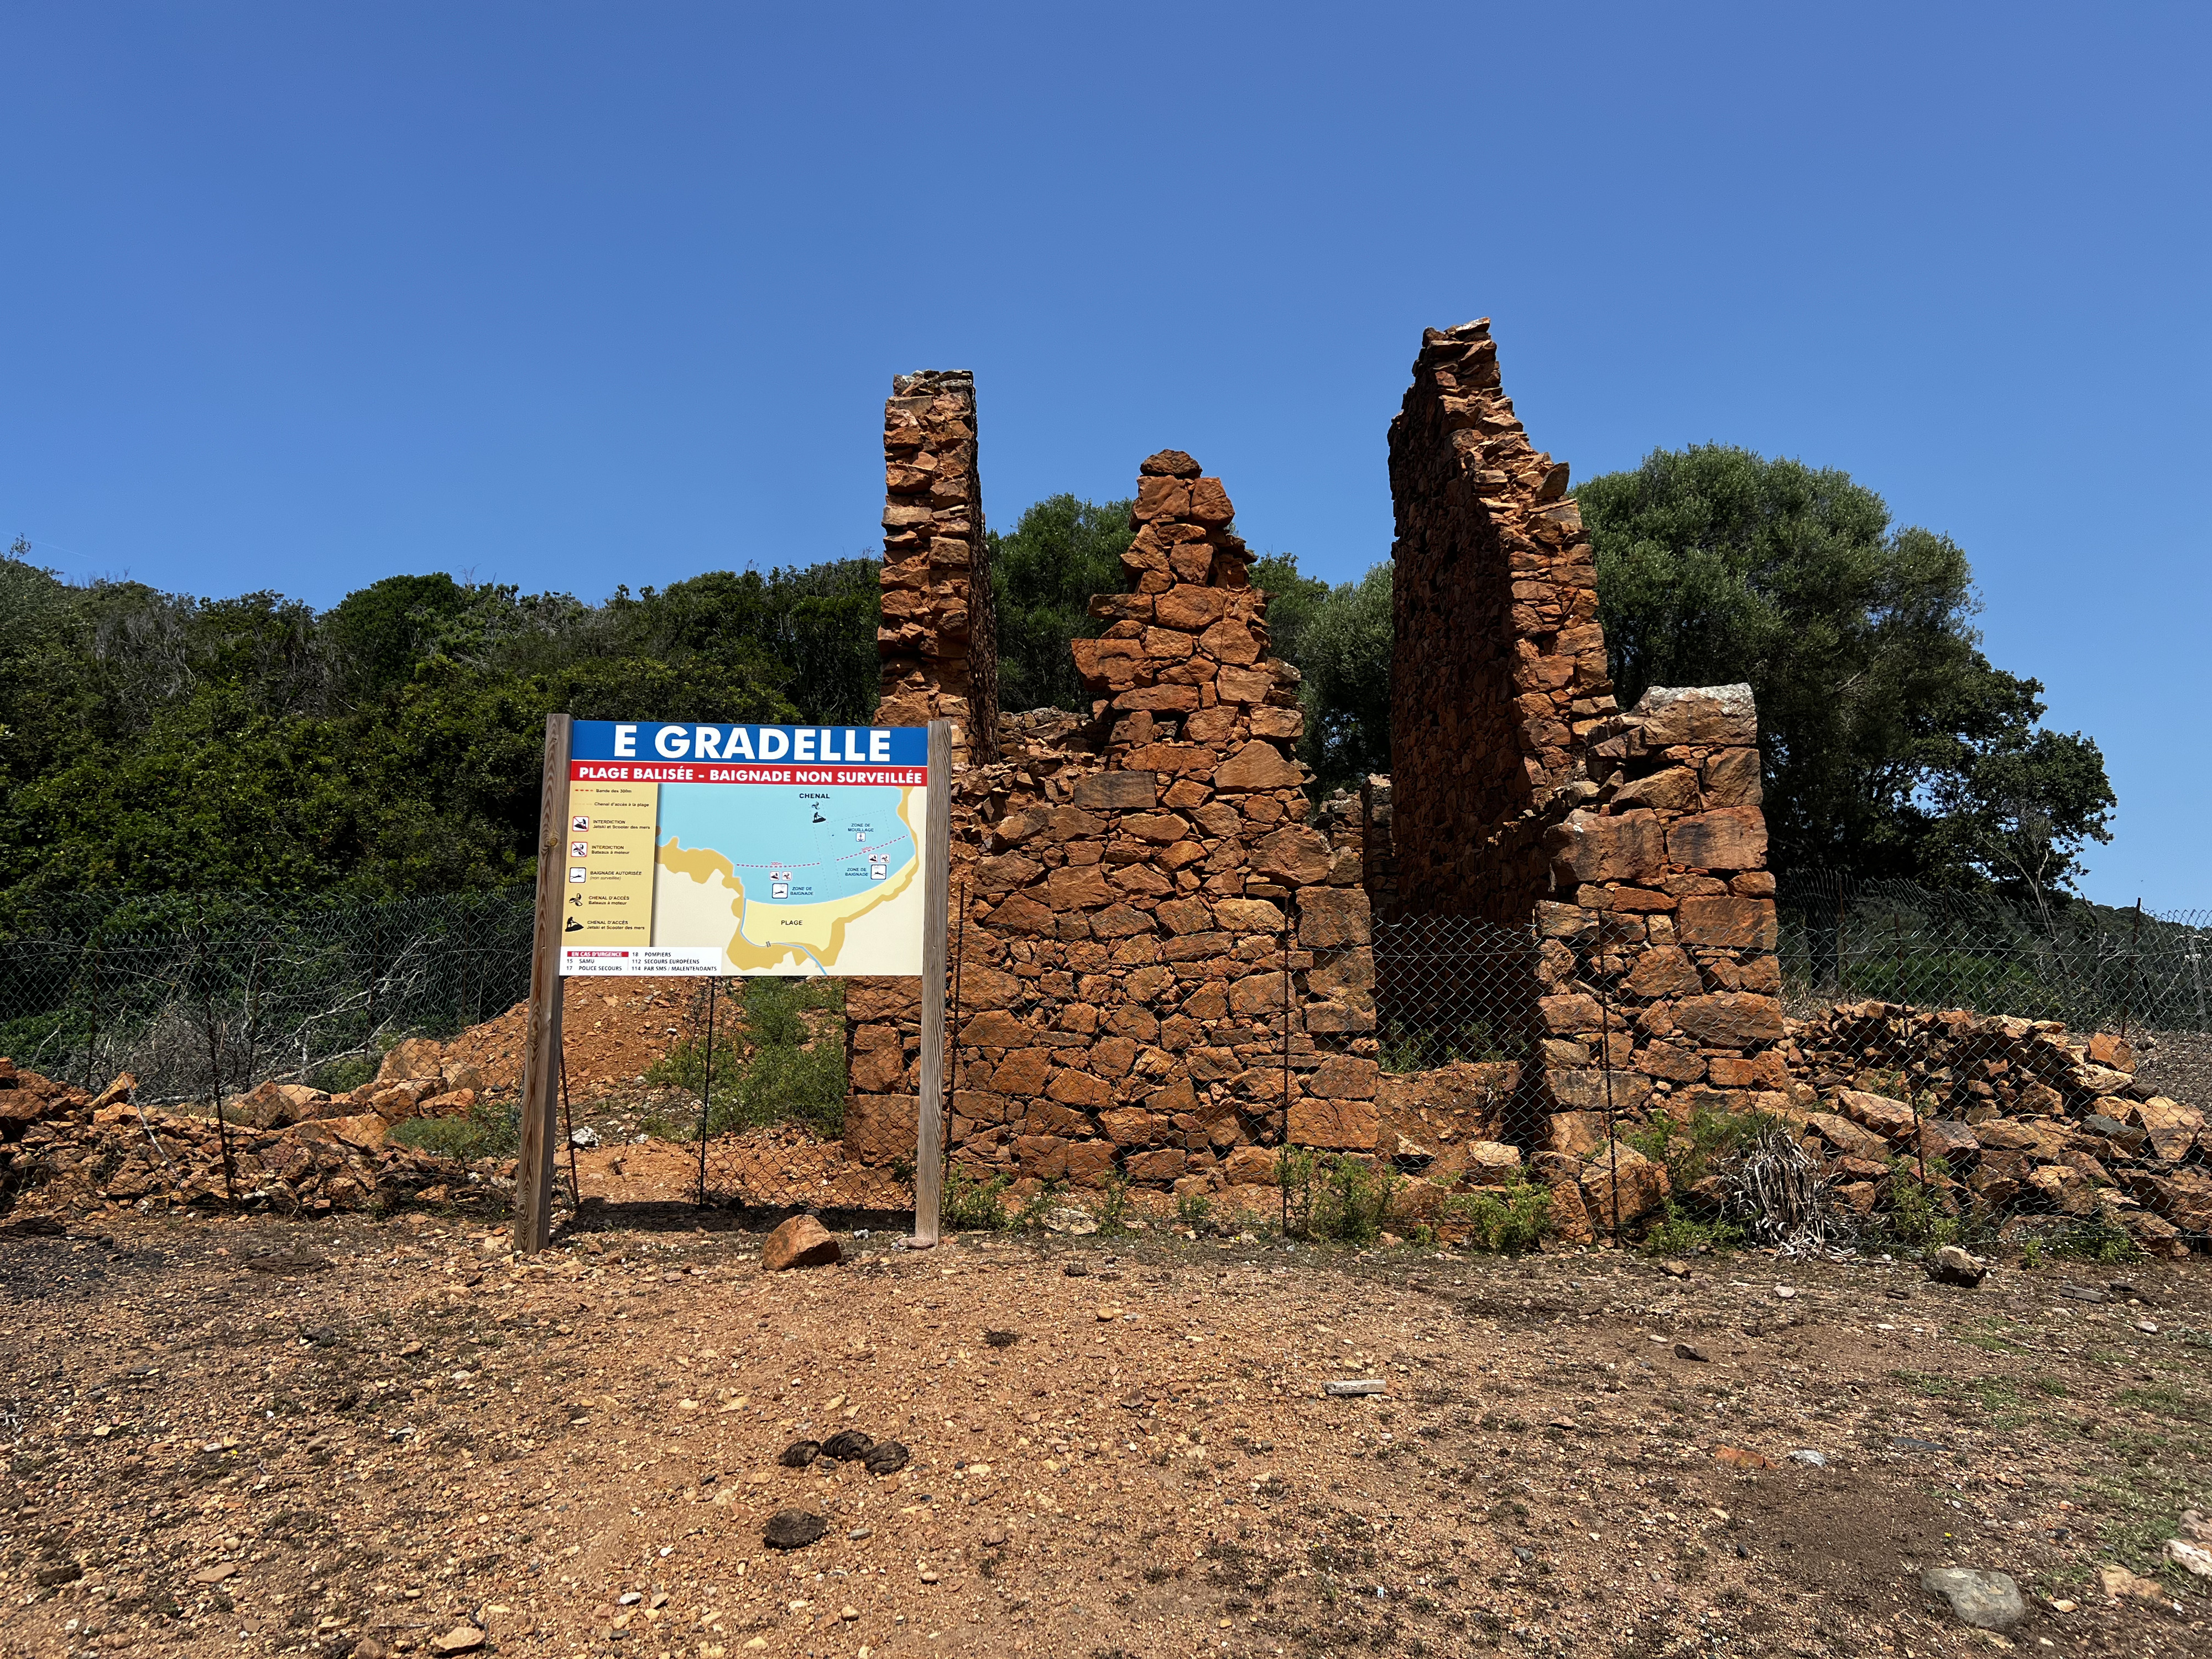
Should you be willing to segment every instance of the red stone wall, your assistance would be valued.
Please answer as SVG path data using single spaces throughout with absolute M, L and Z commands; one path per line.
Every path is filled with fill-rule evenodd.
M 1373 1138 L 1378 1079 L 1364 952 L 1370 921 L 1356 842 L 1340 848 L 1312 823 L 1304 770 L 1290 752 L 1302 729 L 1294 672 L 1268 654 L 1265 595 L 1253 586 L 1227 492 L 1188 456 L 1170 450 L 1143 463 L 1126 592 L 1094 599 L 1105 634 L 1071 646 L 1094 702 L 1090 720 L 1045 711 L 1000 720 L 997 759 L 969 769 L 954 810 L 958 1006 L 948 1140 L 956 1161 L 975 1170 L 1097 1188 L 1115 1176 L 1137 1185 L 1218 1189 L 1267 1183 L 1285 1118 L 1285 1021 L 1291 1131 Z M 856 981 L 849 1146 L 883 1160 L 910 1149 L 918 1035 L 910 990 Z M 943 658 L 918 632 L 915 656 Z
M 1755 713 L 1748 687 L 1650 690 L 1633 710 L 1619 711 L 1607 678 L 1593 557 L 1561 465 L 1534 448 L 1504 394 L 1486 321 L 1427 333 L 1389 443 L 1396 514 L 1392 776 L 1368 786 L 1368 878 L 1395 915 L 1473 915 L 1539 934 L 1531 986 L 1492 988 L 1492 1006 L 1524 1012 L 1527 1092 L 1508 1120 L 1517 1137 L 1546 1149 L 1537 1161 L 1571 1234 L 1589 1188 L 1579 1161 L 1605 1143 L 1607 1114 L 1636 1121 L 1657 1110 L 1684 1118 L 1699 1106 L 1739 1107 L 1786 1088 L 1772 878 L 1766 872 Z
M 1568 469 L 1534 449 L 1502 390 L 1496 349 L 1486 320 L 1426 333 L 1401 410 L 1389 428 L 1389 465 L 1395 506 L 1392 831 L 1400 902 L 1434 914 L 1474 915 L 1508 927 L 1523 922 L 1547 888 L 1540 831 L 1581 774 L 1578 732 L 1613 708 L 1597 609 L 1594 559 L 1574 503 L 1565 495 Z

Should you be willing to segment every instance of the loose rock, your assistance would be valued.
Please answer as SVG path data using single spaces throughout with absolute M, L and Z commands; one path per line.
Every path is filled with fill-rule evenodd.
M 1959 1620 L 1972 1627 L 2003 1632 L 2011 1630 L 2025 1618 L 2027 1608 L 2013 1577 L 2001 1571 L 1959 1568 L 1935 1568 L 1922 1573 L 1922 1588 L 1945 1601 Z
M 812 1216 L 801 1215 L 790 1218 L 775 1230 L 763 1245 L 761 1259 L 763 1268 L 774 1271 L 831 1264 L 842 1260 L 842 1248 L 837 1240 Z
M 1935 1257 L 1926 1266 L 1927 1275 L 1932 1280 L 1964 1288 L 1978 1288 L 1986 1275 L 1989 1265 L 1957 1245 L 1946 1245 L 1937 1251 Z

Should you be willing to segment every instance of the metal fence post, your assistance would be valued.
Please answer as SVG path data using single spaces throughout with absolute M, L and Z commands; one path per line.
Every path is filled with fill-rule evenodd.
M 1283 1003 L 1282 1095 L 1283 1126 L 1277 1155 L 1279 1162 L 1287 1155 L 1290 1145 L 1290 1120 L 1291 1097 L 1291 1023 L 1293 1000 L 1293 985 L 1291 963 L 1291 928 L 1286 915 L 1282 933 L 1282 981 Z M 1289 1187 L 1279 1172 L 1278 1186 L 1281 1201 L 1282 1227 L 1286 1237 L 1289 1231 Z
M 711 1131 L 711 1092 L 714 1057 L 715 1012 L 720 973 L 709 978 L 706 1041 L 702 1067 L 702 1106 L 699 1129 L 698 1190 L 697 1206 L 702 1208 L 707 1205 L 706 1188 L 708 1136 Z
M 1601 1058 L 1605 1087 L 1613 1242 L 1615 1248 L 1620 1247 L 1621 1224 L 1618 1175 L 1618 1139 L 1610 1045 L 1609 1000 L 1602 956 L 1604 924 L 1601 920 L 1599 925 L 1599 954 L 1593 961 L 1593 975 L 1598 988 L 1601 1008 Z

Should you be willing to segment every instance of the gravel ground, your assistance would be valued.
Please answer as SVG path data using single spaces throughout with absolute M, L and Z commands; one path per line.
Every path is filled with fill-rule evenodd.
M 2122 1270 L 2078 1264 L 1994 1274 L 1978 1291 L 1934 1286 L 1914 1268 L 1699 1255 L 1680 1278 L 1647 1259 L 1599 1251 L 1515 1261 L 1170 1237 L 963 1239 L 927 1253 L 854 1237 L 844 1266 L 765 1274 L 755 1235 L 696 1226 L 677 1206 L 620 1204 L 536 1261 L 514 1263 L 482 1225 L 427 1218 L 307 1224 L 93 1217 L 64 1237 L 0 1237 L 0 1395 L 13 1453 L 0 1487 L 0 1655 L 431 1652 L 464 1625 L 498 1654 L 909 1656 L 1463 1654 L 1864 1654 L 2212 1652 L 2212 1601 L 2158 1553 L 2182 1509 L 2212 1497 L 2212 1291 L 2202 1262 L 2127 1268 L 2131 1290 L 2084 1302 Z M 1917 1588 L 1931 1565 L 2009 1571 L 2032 1605 L 2008 1639 L 1967 1631 Z M 787 1444 L 849 1427 L 911 1449 L 897 1473 L 778 1464 Z M 821 1541 L 786 1553 L 763 1546 L 763 1523 L 793 1508 L 824 1517 Z M 2106 1596 L 2097 1569 L 2115 1561 L 2159 1578 L 2159 1600 Z M 1324 1399 L 1327 1381 L 1381 1378 L 1383 1398 Z

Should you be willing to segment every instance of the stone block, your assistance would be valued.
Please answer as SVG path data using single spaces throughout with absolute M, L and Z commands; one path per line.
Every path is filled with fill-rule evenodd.
M 1696 995 L 1705 988 L 1697 968 L 1683 950 L 1674 945 L 1649 946 L 1636 958 L 1635 964 L 1623 983 L 1624 988 L 1635 996 L 1651 999 Z
M 1538 1011 L 1547 1030 L 1559 1036 L 1571 1036 L 1587 1032 L 1599 1032 L 1605 1016 L 1596 999 L 1577 992 L 1538 998 Z
M 1606 1143 L 1607 1118 L 1603 1111 L 1571 1110 L 1551 1113 L 1547 1121 L 1546 1151 L 1580 1159 Z
M 1617 1113 L 1638 1111 L 1652 1095 L 1652 1079 L 1640 1073 L 1614 1069 L 1610 1074 L 1610 1100 L 1608 1103 L 1608 1073 L 1602 1067 L 1584 1069 L 1547 1069 L 1544 1075 L 1547 1093 L 1553 1103 L 1563 1109 L 1603 1112 L 1609 1108 Z
M 1676 919 L 1677 936 L 1684 945 L 1713 947 L 1772 951 L 1778 939 L 1778 921 L 1773 900 L 1726 896 L 1700 896 L 1680 900 Z
M 1008 1053 L 992 1075 L 991 1088 L 997 1092 L 1017 1097 L 1030 1097 L 1042 1091 L 1048 1080 L 1054 1050 L 1042 1047 L 1028 1047 Z
M 1285 758 L 1273 744 L 1255 738 L 1245 744 L 1212 774 L 1213 787 L 1226 791 L 1249 791 L 1303 787 L 1303 769 Z
M 1067 1105 L 1094 1109 L 1108 1106 L 1113 1103 L 1115 1092 L 1110 1083 L 1089 1073 L 1071 1069 L 1061 1069 L 1054 1075 L 1045 1091 L 1048 1098 Z
M 1682 745 L 1702 747 L 1751 747 L 1757 740 L 1757 715 L 1752 690 L 1747 684 L 1705 688 L 1650 688 L 1628 714 L 1640 726 L 1643 740 L 1649 750 Z
M 1741 993 L 1720 993 L 1680 1000 L 1672 1005 L 1672 1018 L 1678 1030 L 1698 1046 L 1709 1048 L 1745 1048 L 1759 1042 L 1778 1041 L 1785 1034 L 1782 1005 L 1775 998 Z
M 1762 813 L 1757 808 L 1736 807 L 1714 811 L 1677 820 L 1667 826 L 1665 839 L 1668 861 L 1693 869 L 1731 871 L 1753 869 L 1764 865 L 1768 837 Z
M 1016 1138 L 1013 1149 L 1017 1170 L 1024 1177 L 1047 1181 L 1066 1177 L 1067 1171 L 1067 1141 L 1058 1135 L 1024 1135 Z
M 1133 771 L 1114 771 L 1094 774 L 1078 781 L 1071 795 L 1074 806 L 1096 810 L 1152 810 L 1157 804 L 1157 780 L 1149 773 Z
M 1702 771 L 1704 800 L 1708 808 L 1741 807 L 1758 808 L 1763 804 L 1760 753 L 1754 748 L 1731 748 L 1718 750 L 1706 757 Z
M 918 1098 L 911 1094 L 856 1094 L 848 1095 L 844 1121 L 843 1146 L 847 1158 L 866 1164 L 884 1164 L 900 1158 L 913 1158 L 917 1146 Z
M 1165 1185 L 1181 1177 L 1186 1167 L 1187 1153 L 1180 1148 L 1164 1148 L 1158 1150 L 1127 1154 L 1123 1162 L 1123 1173 L 1131 1182 L 1146 1185 Z
M 1231 1152 L 1224 1162 L 1221 1171 L 1224 1182 L 1231 1186 L 1255 1185 L 1273 1186 L 1277 1178 L 1278 1153 L 1275 1149 L 1254 1146 L 1243 1146 Z
M 1073 1185 L 1091 1188 L 1102 1188 L 1115 1169 L 1115 1147 L 1111 1142 L 1091 1139 L 1073 1141 L 1065 1149 L 1065 1176 Z
M 1254 845 L 1253 872 L 1260 876 L 1277 878 L 1296 885 L 1322 883 L 1328 874 L 1330 849 L 1327 838 L 1316 830 L 1304 825 L 1287 825 L 1263 837 Z
M 1601 1144 L 1584 1164 L 1580 1182 L 1587 1211 L 1594 1226 L 1601 1233 L 1609 1233 L 1616 1224 L 1626 1228 L 1657 1211 L 1672 1192 L 1667 1170 L 1623 1143 Z
M 1289 1109 L 1288 1141 L 1294 1146 L 1323 1150 L 1372 1151 L 1376 1145 L 1380 1115 L 1372 1099 L 1300 1098 L 1293 1100 Z
M 1373 1100 L 1376 1096 L 1381 1067 L 1373 1060 L 1346 1055 L 1331 1055 L 1310 1075 L 1306 1085 L 1307 1093 L 1316 1098 L 1335 1100 Z
M 1133 1106 L 1103 1110 L 1098 1115 L 1097 1123 L 1115 1144 L 1123 1146 L 1146 1146 L 1162 1139 L 1167 1127 L 1166 1121 L 1150 1112 Z
M 1908 1143 L 1914 1132 L 1917 1116 L 1910 1104 L 1862 1091 L 1842 1089 L 1834 1091 L 1833 1100 L 1843 1116 L 1883 1138 L 1887 1142 Z
M 1580 884 L 1633 880 L 1658 871 L 1666 861 L 1665 835 L 1660 821 L 1650 811 L 1639 809 L 1618 817 L 1599 817 L 1579 810 L 1547 832 L 1544 845 L 1555 871 L 1567 882 Z
M 1826 1145 L 1840 1153 L 1858 1158 L 1881 1160 L 1887 1156 L 1891 1149 L 1888 1142 L 1881 1135 L 1837 1113 L 1817 1112 L 1808 1115 L 1807 1123 Z
M 1224 897 L 1212 906 L 1214 920 L 1222 927 L 1235 933 L 1279 934 L 1284 928 L 1285 919 L 1283 911 L 1271 901 Z
M 1298 944 L 1310 949 L 1331 949 L 1368 943 L 1371 937 L 1371 909 L 1368 895 L 1358 887 L 1309 887 L 1298 895 Z

